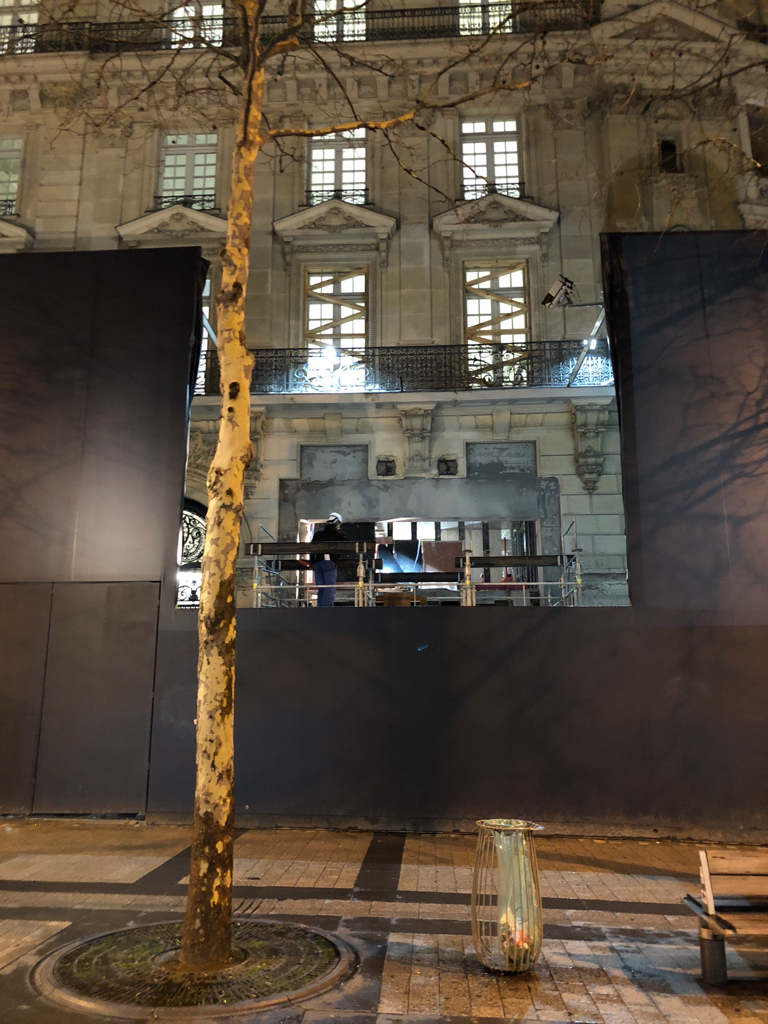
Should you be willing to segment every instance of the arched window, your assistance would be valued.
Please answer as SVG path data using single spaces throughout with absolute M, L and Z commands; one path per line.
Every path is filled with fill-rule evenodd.
M 223 40 L 224 18 L 224 5 L 194 2 L 174 9 L 170 16 L 173 42 L 181 48 L 190 48 L 199 47 L 208 43 L 214 46 L 220 46 Z

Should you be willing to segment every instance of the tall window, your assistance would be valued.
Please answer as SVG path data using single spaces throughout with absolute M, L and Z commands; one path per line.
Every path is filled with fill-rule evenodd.
M 353 268 L 345 271 L 329 271 L 307 270 L 305 281 L 305 319 L 304 342 L 307 348 L 319 346 L 333 350 L 364 347 L 366 343 L 368 299 L 367 277 L 366 268 Z
M 528 371 L 526 350 L 531 337 L 526 265 L 524 260 L 466 265 L 464 269 L 465 293 L 465 337 L 471 370 L 476 374 L 478 387 L 518 383 L 523 383 Z
M 194 392 L 197 396 L 206 394 L 206 383 L 211 374 L 209 363 L 215 352 L 215 346 L 205 323 L 210 323 L 212 306 L 211 283 L 210 273 L 205 282 L 202 297 L 202 311 L 205 318 L 203 325 L 200 356 Z
M 26 26 L 35 26 L 38 21 L 38 0 L 0 0 L 0 52 L 33 52 L 35 47 L 35 30 Z
M 201 210 L 210 210 L 216 207 L 215 187 L 216 182 L 217 134 L 212 133 L 169 135 L 165 137 L 161 161 L 161 172 L 159 186 L 159 195 L 155 197 L 156 210 L 178 204 Z
M 15 214 L 21 164 L 22 138 L 13 136 L 0 137 L 0 215 L 10 215 Z
M 363 40 L 366 36 L 366 15 L 363 6 L 364 0 L 314 0 L 314 39 L 322 41 L 342 41 Z
M 223 27 L 224 9 L 222 4 L 209 4 L 196 2 L 175 8 L 170 17 L 172 40 L 174 44 L 184 48 L 191 48 L 202 43 L 209 43 L 215 46 L 221 46 L 223 38 Z
M 517 198 L 523 195 L 523 184 L 520 179 L 517 122 L 513 120 L 474 120 L 461 122 L 462 141 L 461 152 L 463 164 L 463 194 L 465 199 L 474 199 L 489 193 L 498 193 Z
M 664 173 L 678 173 L 682 170 L 680 157 L 677 142 L 671 139 L 660 139 L 658 143 L 659 163 L 659 169 Z
M 356 204 L 363 204 L 367 201 L 366 173 L 365 129 L 360 128 L 312 139 L 309 148 L 309 186 L 307 196 L 307 205 L 314 205 L 333 198 Z
M 748 125 L 749 129 L 753 163 L 752 168 L 760 177 L 768 177 L 768 116 L 765 111 L 757 108 L 748 108 Z
M 459 35 L 476 35 L 485 34 L 495 31 L 513 31 L 512 27 L 507 27 L 513 20 L 512 15 L 513 5 L 509 3 L 490 3 L 485 0 L 461 0 L 459 7 Z

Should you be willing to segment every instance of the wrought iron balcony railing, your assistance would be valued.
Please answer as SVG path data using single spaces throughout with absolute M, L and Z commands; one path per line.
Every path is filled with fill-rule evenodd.
M 0 199 L 0 216 L 12 216 L 16 211 L 16 197 L 12 198 L 8 198 Z
M 263 394 L 366 392 L 468 391 L 478 389 L 606 385 L 612 383 L 613 375 L 606 340 L 592 342 L 594 348 L 587 349 L 583 341 L 534 342 L 519 348 L 503 345 L 441 346 L 405 346 L 334 350 L 330 347 L 314 349 L 254 349 L 255 362 L 250 393 Z M 217 351 L 203 353 L 194 392 L 199 395 L 220 394 Z
M 306 195 L 306 206 L 312 206 L 333 199 L 340 200 L 351 204 L 364 205 L 368 203 L 368 188 L 361 189 L 317 189 L 307 190 Z
M 462 189 L 463 199 L 468 200 L 476 199 L 486 195 L 499 194 L 518 199 L 525 198 L 525 185 L 524 181 L 510 182 L 504 185 L 490 182 L 479 181 L 477 182 L 465 182 Z
M 491 31 L 507 34 L 539 34 L 550 31 L 576 31 L 586 29 L 599 22 L 600 0 L 528 0 L 528 2 L 458 4 L 453 6 L 340 13 L 330 18 L 324 16 L 306 24 L 301 33 L 319 42 L 389 41 L 481 35 Z M 238 48 L 240 39 L 237 19 L 214 17 L 130 22 L 65 22 L 0 26 L 0 55 L 83 51 L 91 53 L 109 53 L 204 48 Z M 267 41 L 285 29 L 285 20 L 278 15 L 263 18 L 263 40 Z
M 166 209 L 176 205 L 180 205 L 185 207 L 202 211 L 211 211 L 217 209 L 215 194 L 186 194 L 159 196 L 154 196 L 154 211 Z

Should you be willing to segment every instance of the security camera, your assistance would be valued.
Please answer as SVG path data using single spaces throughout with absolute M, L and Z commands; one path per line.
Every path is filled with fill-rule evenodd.
M 573 281 L 560 274 L 558 279 L 552 284 L 547 294 L 542 301 L 542 305 L 551 308 L 560 305 L 572 305 L 572 293 L 574 286 Z

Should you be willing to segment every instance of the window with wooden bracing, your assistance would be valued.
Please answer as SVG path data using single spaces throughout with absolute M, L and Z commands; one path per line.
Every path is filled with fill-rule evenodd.
M 467 346 L 470 373 L 477 376 L 477 386 L 501 385 L 525 381 L 531 334 L 526 260 L 510 260 L 464 265 L 465 313 L 465 342 Z

